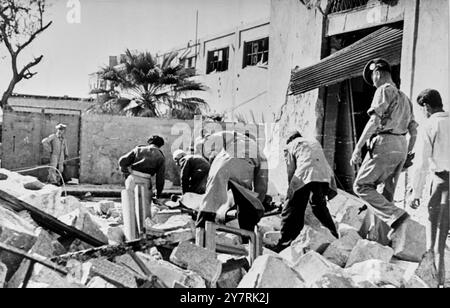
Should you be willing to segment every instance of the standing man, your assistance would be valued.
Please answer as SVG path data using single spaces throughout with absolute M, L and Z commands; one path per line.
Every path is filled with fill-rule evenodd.
M 187 155 L 187 153 L 182 150 L 176 150 L 173 154 L 173 158 L 175 162 L 181 169 L 181 178 L 182 194 L 189 193 L 204 194 L 206 189 L 206 185 L 210 168 L 210 164 L 203 156 L 199 155 Z
M 368 62 L 363 72 L 365 81 L 377 88 L 371 107 L 368 111 L 370 118 L 354 151 L 351 161 L 351 165 L 357 165 L 361 163 L 361 151 L 365 143 L 368 142 L 368 153 L 360 169 L 354 184 L 354 191 L 361 198 L 369 203 L 375 215 L 384 222 L 394 231 L 409 216 L 404 210 L 396 207 L 393 201 L 396 186 L 399 178 L 408 156 L 413 156 L 412 151 L 415 145 L 418 125 L 414 118 L 412 103 L 405 94 L 396 87 L 391 76 L 391 68 L 388 62 L 382 59 L 376 59 Z M 377 193 L 377 187 L 380 183 L 385 185 L 383 194 Z M 409 145 L 406 135 L 410 134 Z
M 119 159 L 119 165 L 126 179 L 125 184 L 125 188 L 133 194 L 135 187 L 139 184 L 144 186 L 144 197 L 147 217 L 151 217 L 151 208 L 152 188 L 151 177 L 156 174 L 156 198 L 160 198 L 162 192 L 164 188 L 165 180 L 165 157 L 160 148 L 165 145 L 162 137 L 156 135 L 149 138 L 148 142 L 148 146 L 139 146 L 134 149 Z
M 263 216 L 265 211 L 263 204 L 267 192 L 268 182 L 268 169 L 267 160 L 264 155 L 258 152 L 257 143 L 249 138 L 242 135 L 236 136 L 236 134 L 234 139 L 227 143 L 227 147 L 221 149 L 212 163 L 208 178 L 206 192 L 199 210 L 197 221 L 197 228 L 204 228 L 205 221 L 215 221 L 221 223 L 225 221 L 227 211 L 229 210 L 231 205 L 228 198 L 228 190 L 231 190 L 238 210 L 238 221 L 241 229 L 252 231 Z
M 324 226 L 328 228 L 335 237 L 339 237 L 333 220 L 327 206 L 327 197 L 329 201 L 337 195 L 337 189 L 333 172 L 326 159 L 321 146 L 317 140 L 304 138 L 298 131 L 294 131 L 290 135 L 287 141 L 287 147 L 285 150 L 285 156 L 287 167 L 289 186 L 287 194 L 288 202 L 284 205 L 282 213 L 281 232 L 281 238 L 275 250 L 280 251 L 290 246 L 301 232 L 304 226 L 304 216 L 308 203 L 311 205 L 313 213 Z
M 68 151 L 67 142 L 65 138 L 65 134 L 67 126 L 63 124 L 59 124 L 55 127 L 56 133 L 51 135 L 41 141 L 45 150 L 50 153 L 50 166 L 54 168 L 49 169 L 48 181 L 52 184 L 59 186 L 62 184 L 62 180 L 60 176 L 57 171 L 58 169 L 62 176 L 64 169 L 64 163 L 68 156 Z
M 422 150 L 412 181 L 412 191 L 414 194 L 414 200 L 410 206 L 416 210 L 420 205 L 420 201 L 427 176 L 431 173 L 432 177 L 432 182 L 431 197 L 428 203 L 429 216 L 428 237 L 428 248 L 435 256 L 435 251 L 437 251 L 439 285 L 443 287 L 445 283 L 445 251 L 449 228 L 450 215 L 449 208 L 449 182 L 450 160 L 449 152 L 450 150 L 450 120 L 449 113 L 444 111 L 441 96 L 437 90 L 427 89 L 418 96 L 417 103 L 424 109 L 427 119 L 425 124 L 419 135 L 418 149 Z

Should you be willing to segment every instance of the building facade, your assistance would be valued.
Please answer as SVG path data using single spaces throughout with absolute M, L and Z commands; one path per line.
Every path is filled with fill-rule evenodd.
M 394 66 L 394 77 L 402 90 L 415 102 L 417 96 L 424 88 L 434 88 L 440 91 L 448 111 L 449 9 L 449 2 L 445 0 L 340 0 L 318 1 L 272 0 L 271 7 L 270 35 L 271 45 L 269 60 L 269 80 L 268 101 L 277 112 L 276 129 L 272 135 L 281 141 L 290 129 L 296 128 L 306 135 L 314 136 L 322 142 L 329 162 L 333 167 L 342 189 L 350 190 L 356 172 L 349 164 L 354 145 L 360 136 L 368 117 L 366 113 L 370 105 L 375 89 L 363 84 L 362 69 L 369 59 L 377 57 L 387 58 Z M 281 192 L 285 190 L 287 183 L 282 163 L 271 176 L 274 182 L 283 184 L 279 186 Z M 414 103 L 416 117 L 419 123 L 423 123 L 425 117 Z M 269 149 L 269 155 L 276 156 L 281 147 L 276 145 L 274 150 Z M 403 176 L 403 182 L 399 186 L 404 188 L 406 180 Z

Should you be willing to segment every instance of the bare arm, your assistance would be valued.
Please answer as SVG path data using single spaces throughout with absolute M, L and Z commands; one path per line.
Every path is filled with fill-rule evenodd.
M 361 151 L 364 146 L 370 138 L 370 137 L 376 133 L 376 131 L 380 124 L 380 118 L 376 115 L 372 115 L 370 119 L 366 125 L 364 130 L 356 146 L 355 150 Z
M 120 158 L 119 160 L 119 164 L 121 171 L 125 174 L 129 174 L 129 167 L 134 163 L 135 157 L 135 151 L 133 150 L 128 153 Z

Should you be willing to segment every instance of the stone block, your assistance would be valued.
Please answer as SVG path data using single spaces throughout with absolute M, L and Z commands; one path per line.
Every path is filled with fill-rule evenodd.
M 168 221 L 170 217 L 177 216 L 182 215 L 182 214 L 181 210 L 162 210 L 158 212 L 152 217 L 152 220 L 157 224 L 163 224 Z
M 165 233 L 165 239 L 170 242 L 174 244 L 181 243 L 181 242 L 190 241 L 195 239 L 195 233 L 193 229 L 187 228 L 189 229 L 184 229 L 176 230 Z
M 354 229 L 351 229 L 346 232 L 344 236 L 330 244 L 323 254 L 323 256 L 333 263 L 343 268 L 347 263 L 349 257 L 352 251 L 358 242 L 358 241 L 362 239 L 359 235 Z
M 242 268 L 238 268 L 221 274 L 217 282 L 217 287 L 223 289 L 232 289 L 237 288 L 239 284 L 242 280 L 245 274 L 245 270 L 241 269 Z
M 100 277 L 93 277 L 90 281 L 87 286 L 87 288 L 101 289 L 118 288 Z
M 29 283 L 27 284 L 27 288 L 67 288 L 80 287 L 76 286 L 63 276 L 56 272 L 50 269 L 39 264 L 35 264 Z M 22 280 L 17 287 L 22 289 L 23 284 Z M 8 287 L 12 287 L 9 283 Z
M 123 254 L 125 255 L 118 256 L 114 258 L 114 263 L 128 269 L 136 274 L 145 276 L 145 274 L 134 260 L 129 254 Z
M 37 237 L 35 233 L 35 229 L 32 225 L 12 211 L 6 209 L 0 206 L 0 242 L 24 251 L 29 251 L 36 241 Z M 16 255 L 12 253 L 0 250 L 0 261 L 6 265 L 8 269 L 6 280 L 8 281 L 14 273 L 19 267 L 23 259 L 23 257 Z
M 261 233 L 264 234 L 268 232 L 275 231 L 280 231 L 281 229 L 281 217 L 277 216 L 269 216 L 271 217 L 266 217 L 262 218 L 258 224 Z
M 43 229 L 39 229 L 39 234 L 37 239 L 35 243 L 28 253 L 41 256 L 45 258 L 49 258 L 60 255 L 64 254 L 66 251 L 64 247 L 56 240 L 56 236 L 50 233 Z M 8 282 L 8 286 L 11 288 L 18 288 L 23 281 L 25 277 L 27 271 L 31 263 L 31 261 L 24 259 L 17 270 Z
M 304 280 L 307 287 L 311 287 L 314 283 L 320 280 L 324 275 L 328 273 L 339 272 L 341 269 L 337 266 L 326 259 L 315 251 L 310 251 L 301 257 L 298 261 L 293 267 L 301 276 Z
M 330 200 L 328 205 L 331 215 L 335 217 L 337 222 L 340 224 L 345 224 L 351 226 L 359 231 L 363 225 L 364 221 L 367 211 L 360 211 L 365 205 L 364 201 L 346 192 L 339 190 L 338 195 L 334 199 Z
M 8 269 L 6 265 L 5 264 L 0 262 L 0 288 L 4 288 L 6 284 L 6 277 Z
M 170 217 L 165 223 L 160 224 L 156 224 L 150 227 L 165 232 L 167 232 L 172 231 L 180 229 L 185 229 L 189 228 L 191 229 L 195 229 L 195 224 L 191 216 L 187 215 L 178 215 Z
M 169 288 L 173 287 L 176 282 L 189 288 L 206 288 L 205 282 L 202 277 L 196 273 L 188 270 L 184 270 L 168 262 L 140 252 L 137 252 L 137 256 L 142 260 L 151 273 L 157 277 Z
M 395 265 L 384 261 L 378 260 L 369 260 L 355 264 L 349 268 L 345 269 L 344 272 L 347 276 L 351 277 L 355 283 L 359 284 L 364 282 L 368 282 L 380 287 L 387 285 L 392 285 L 398 288 L 401 288 L 405 286 L 406 282 L 404 278 L 406 272 L 400 267 Z
M 258 288 L 305 288 L 306 286 L 304 281 L 300 274 L 291 268 L 282 258 L 268 255 L 264 255 L 257 258 L 250 270 L 244 277 L 237 287 L 240 288 L 245 288 L 249 289 Z
M 408 219 L 393 233 L 392 238 L 392 247 L 394 250 L 394 256 L 402 260 L 413 262 L 420 262 L 422 259 L 426 251 L 426 227 L 410 219 Z
M 94 221 L 90 215 L 87 210 L 81 208 L 64 216 L 59 217 L 58 219 L 68 225 L 76 228 L 106 244 L 108 243 L 108 239 L 105 235 L 100 229 L 99 225 L 96 223 Z M 71 247 L 78 250 L 79 250 L 92 248 L 89 244 L 82 243 L 81 246 L 75 247 Z
M 97 276 L 116 286 L 120 288 L 136 288 L 138 287 L 135 276 L 131 272 L 125 268 L 109 261 L 104 259 L 93 259 L 83 264 L 84 268 L 84 276 L 82 280 L 85 284 L 91 279 L 96 276 Z
M 108 243 L 111 245 L 118 245 L 126 242 L 126 240 L 124 232 L 122 227 L 111 227 L 107 229 L 107 231 Z
M 215 286 L 220 276 L 222 269 L 222 263 L 217 258 L 216 253 L 195 245 L 189 242 L 184 242 L 174 249 L 170 257 L 171 262 L 185 269 L 191 270 L 197 273 L 211 286 Z
M 351 252 L 347 262 L 346 267 L 350 267 L 357 263 L 363 262 L 369 260 L 380 260 L 386 262 L 390 262 L 393 256 L 393 251 L 391 247 L 383 246 L 375 242 L 371 242 L 367 240 L 359 240 L 357 244 Z
M 424 281 L 430 288 L 437 288 L 439 284 L 438 275 L 436 267 L 433 253 L 429 252 L 427 253 L 426 253 L 424 257 L 420 263 L 415 273 L 418 277 Z
M 65 197 L 61 197 L 60 201 L 57 207 L 54 211 L 54 216 L 56 217 L 60 217 L 66 215 L 79 209 L 83 208 L 83 206 L 79 200 L 75 197 L 71 196 L 67 196 Z
M 47 213 L 56 217 L 59 209 L 62 188 L 51 185 L 46 185 L 40 182 L 34 177 L 21 175 L 21 174 L 4 169 L 0 169 L 0 173 L 6 175 L 7 179 L 0 181 L 0 190 L 4 191 L 21 200 L 26 202 L 35 207 Z
M 343 289 L 358 288 L 358 287 L 353 281 L 351 278 L 347 277 L 341 273 L 337 273 L 335 272 L 333 273 L 327 273 L 323 275 L 320 279 L 313 283 L 312 288 L 333 289 Z
M 419 266 L 419 263 L 409 262 L 400 260 L 393 258 L 391 261 L 391 263 L 403 269 L 405 272 L 404 278 L 405 280 L 406 281 L 410 280 L 415 274 L 415 273 Z
M 426 289 L 430 288 L 427 283 L 426 283 L 420 278 L 416 275 L 413 275 L 406 283 L 405 288 L 414 289 Z
M 115 203 L 112 201 L 107 200 L 103 200 L 98 202 L 94 205 L 94 210 L 96 214 L 101 216 L 104 215 L 109 215 L 110 211 L 115 207 Z
M 330 244 L 336 240 L 336 239 L 326 227 L 313 228 L 308 226 L 305 226 L 299 236 L 292 244 L 292 245 L 296 251 L 303 250 L 303 253 L 306 253 L 310 251 L 315 251 L 321 254 L 327 249 Z
M 279 231 L 269 231 L 271 232 L 266 232 L 263 236 L 263 241 L 264 245 L 271 247 L 276 246 L 281 238 L 281 232 Z
M 239 246 L 243 247 L 242 244 L 242 239 L 241 237 L 237 235 L 224 232 L 217 232 L 216 235 L 216 244 L 224 245 L 229 246 Z

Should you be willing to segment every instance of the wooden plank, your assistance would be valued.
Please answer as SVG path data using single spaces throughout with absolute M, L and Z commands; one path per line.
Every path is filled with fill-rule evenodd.
M 20 256 L 32 261 L 32 265 L 34 263 L 38 263 L 44 266 L 61 274 L 66 275 L 68 274 L 68 271 L 64 268 L 44 259 L 41 259 L 37 257 L 26 252 L 11 246 L 0 242 L 0 250 L 4 250 Z
M 61 236 L 65 237 L 78 239 L 86 243 L 95 247 L 103 246 L 107 244 L 73 227 L 67 225 L 56 218 L 33 206 L 11 195 L 4 191 L 0 190 L 0 203 L 3 207 L 3 203 L 8 207 L 12 208 L 16 212 L 24 211 L 24 210 L 28 211 L 33 219 L 37 223 L 42 227 L 51 231 Z

